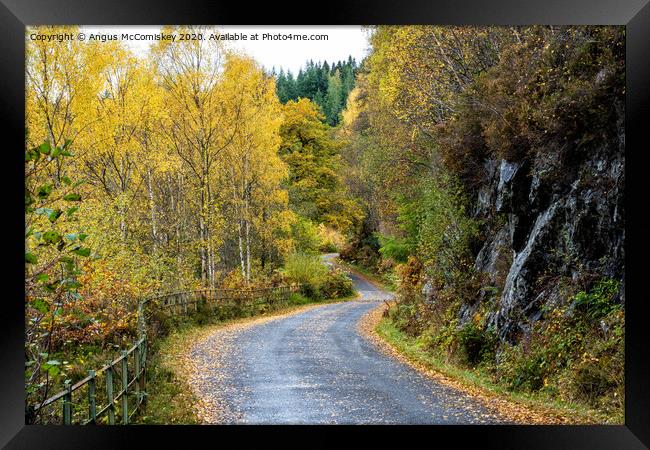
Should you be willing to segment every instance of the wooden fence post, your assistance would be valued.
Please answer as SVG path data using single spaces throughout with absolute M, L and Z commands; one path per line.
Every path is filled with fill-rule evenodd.
M 135 369 L 134 377 L 136 380 L 135 385 L 135 389 L 136 409 L 138 406 L 141 402 L 141 398 L 140 383 L 141 378 L 140 371 L 141 363 L 140 358 L 141 350 L 140 352 L 141 346 L 141 341 L 138 341 L 134 351 L 134 355 Z
M 91 377 L 88 383 L 88 394 L 89 414 L 89 418 L 93 424 L 96 424 L 96 387 L 95 378 L 96 374 L 94 370 L 89 370 L 89 376 Z
M 144 311 L 144 309 L 143 300 L 139 300 L 138 303 L 138 313 L 137 311 L 138 317 L 138 333 L 141 337 L 145 332 Z
M 128 356 L 127 351 L 123 350 L 121 354 L 122 356 L 122 386 L 123 390 L 122 395 L 122 424 L 128 424 L 128 392 L 127 394 L 129 380 L 128 379 Z
M 65 425 L 71 425 L 71 409 L 72 395 L 71 384 L 70 380 L 65 380 L 64 384 L 67 392 L 64 396 L 63 401 L 63 416 Z
M 113 395 L 113 368 L 110 361 L 106 371 L 106 386 L 108 405 L 108 419 L 109 425 L 114 425 L 115 421 L 115 417 Z
M 142 402 L 143 410 L 146 414 L 147 399 L 146 386 L 146 373 L 147 363 L 146 365 L 147 357 L 147 345 L 146 334 L 144 337 L 143 335 L 141 356 L 142 360 L 142 374 L 140 382 L 141 382 L 141 391 L 143 394 L 143 398 Z

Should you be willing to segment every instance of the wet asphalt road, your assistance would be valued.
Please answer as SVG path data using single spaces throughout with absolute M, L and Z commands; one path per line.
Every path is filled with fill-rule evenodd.
M 192 354 L 208 372 L 204 374 L 201 390 L 197 395 L 219 403 L 226 412 L 219 415 L 219 423 L 280 424 L 441 424 L 504 423 L 502 419 L 476 399 L 429 379 L 408 366 L 384 354 L 360 335 L 357 329 L 357 320 L 391 296 L 359 277 L 351 275 L 362 296 L 361 300 L 320 306 L 292 315 L 228 333 L 215 333 L 194 348 Z

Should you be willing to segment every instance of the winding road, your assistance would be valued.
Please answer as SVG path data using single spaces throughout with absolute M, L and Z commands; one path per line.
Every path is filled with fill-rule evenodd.
M 362 316 L 381 305 L 390 295 L 357 275 L 349 274 L 361 295 L 358 300 L 314 306 L 296 313 L 246 325 L 216 331 L 192 347 L 190 356 L 198 368 L 192 384 L 202 406 L 200 416 L 205 423 L 287 424 L 452 424 L 503 423 L 507 422 L 482 402 L 464 393 L 439 383 L 380 351 L 375 345 L 358 333 L 357 324 Z M 323 256 L 330 265 L 336 255 Z

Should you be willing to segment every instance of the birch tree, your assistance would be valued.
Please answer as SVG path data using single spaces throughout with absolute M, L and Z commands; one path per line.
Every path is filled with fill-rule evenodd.
M 220 84 L 223 77 L 225 52 L 217 41 L 197 41 L 181 41 L 172 45 L 161 45 L 155 49 L 157 69 L 160 84 L 164 90 L 166 113 L 160 126 L 173 149 L 182 161 L 192 181 L 198 189 L 198 203 L 197 208 L 201 280 L 205 284 L 214 284 L 216 259 L 215 248 L 217 243 L 213 234 L 214 220 L 216 209 L 213 200 L 212 184 L 219 156 L 232 142 L 239 127 L 243 96 L 241 87 L 234 95 L 226 95 Z M 200 28 L 191 27 L 177 31 L 200 32 Z

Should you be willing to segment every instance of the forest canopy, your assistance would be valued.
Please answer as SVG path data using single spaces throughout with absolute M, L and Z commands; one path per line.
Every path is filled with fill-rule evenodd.
M 279 100 L 284 103 L 290 100 L 296 101 L 301 98 L 306 98 L 318 105 L 328 124 L 335 127 L 340 121 L 340 116 L 346 105 L 348 96 L 355 83 L 355 78 L 359 68 L 355 59 L 350 57 L 345 61 L 339 61 L 330 65 L 327 61 L 323 62 L 308 61 L 305 67 L 300 69 L 296 77 L 290 70 L 285 73 L 282 68 L 277 75 L 276 87 Z
M 431 353 L 465 367 L 480 368 L 509 389 L 548 394 L 566 400 L 582 402 L 621 417 L 624 382 L 622 377 L 624 314 L 624 207 L 623 203 L 624 165 L 625 34 L 623 27 L 578 26 L 486 27 L 378 26 L 370 36 L 372 50 L 360 67 L 337 133 L 344 140 L 348 187 L 363 206 L 365 219 L 341 256 L 374 272 L 396 288 L 399 301 L 389 314 L 397 329 L 425 344 Z
M 316 253 L 326 239 L 349 232 L 362 217 L 354 201 L 350 199 L 340 171 L 340 146 L 334 141 L 327 117 L 335 123 L 353 79 L 354 62 L 340 63 L 327 70 L 323 93 L 333 100 L 322 108 L 301 91 L 299 101 L 278 98 L 278 79 L 248 56 L 226 49 L 220 41 L 155 42 L 146 57 L 137 56 L 122 42 L 28 41 L 26 60 L 26 100 L 25 207 L 27 357 L 31 368 L 27 375 L 34 393 L 43 386 L 43 375 L 60 376 L 60 366 L 50 370 L 48 355 L 64 347 L 82 343 L 103 346 L 128 342 L 134 332 L 134 306 L 138 299 L 160 292 L 222 286 L 266 286 L 281 283 L 284 276 L 280 269 L 296 253 Z M 76 32 L 75 27 L 39 27 L 43 33 Z M 163 33 L 201 31 L 182 27 L 163 27 Z M 309 63 L 305 72 L 310 78 L 316 67 Z
M 121 42 L 26 41 L 25 205 L 26 375 L 27 396 L 45 398 L 49 379 L 61 379 L 68 367 L 49 355 L 81 345 L 121 348 L 134 337 L 136 300 L 162 292 L 218 287 L 241 288 L 276 286 L 286 282 L 311 282 L 310 294 L 353 291 L 344 273 L 329 274 L 316 254 L 340 252 L 341 259 L 395 289 L 396 302 L 386 314 L 393 328 L 436 357 L 484 375 L 507 389 L 579 403 L 619 419 L 623 410 L 624 391 L 625 269 L 624 263 L 625 31 L 623 27 L 574 26 L 463 27 L 459 26 L 369 26 L 369 53 L 363 60 L 307 61 L 299 72 L 266 70 L 250 56 L 225 48 L 223 40 L 157 41 L 143 59 Z M 201 27 L 165 27 L 162 33 L 202 31 Z M 77 32 L 77 27 L 38 27 L 50 33 Z

